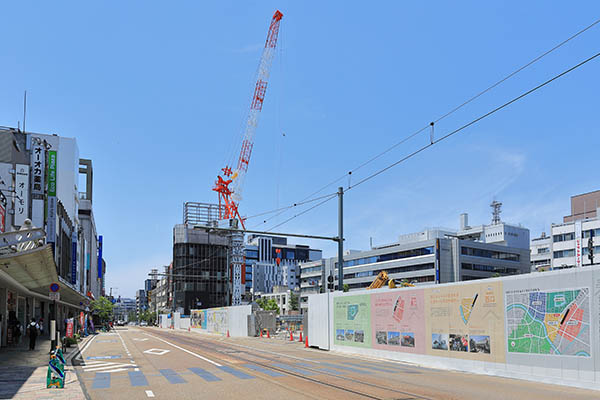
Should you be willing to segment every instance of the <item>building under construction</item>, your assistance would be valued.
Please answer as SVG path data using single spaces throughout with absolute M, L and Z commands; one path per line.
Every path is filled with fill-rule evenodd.
M 211 232 L 210 228 L 216 226 L 219 215 L 219 205 L 188 202 L 184 204 L 183 223 L 175 225 L 173 231 L 173 267 L 172 271 L 173 293 L 173 308 L 187 314 L 193 309 L 226 306 L 231 305 L 232 292 L 230 283 L 231 271 L 229 263 L 230 237 L 221 233 Z

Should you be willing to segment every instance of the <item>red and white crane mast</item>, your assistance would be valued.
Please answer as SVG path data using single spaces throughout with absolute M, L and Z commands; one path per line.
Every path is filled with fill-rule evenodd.
M 222 175 L 218 175 L 213 190 L 218 193 L 220 205 L 224 205 L 224 214 L 220 215 L 220 219 L 238 219 L 245 230 L 244 221 L 240 216 L 238 209 L 242 196 L 243 187 L 254 143 L 254 139 L 267 88 L 270 71 L 276 48 L 280 24 L 283 15 L 278 9 L 274 14 L 270 24 L 267 37 L 259 65 L 255 87 L 247 117 L 237 164 L 233 170 L 228 165 L 221 169 Z

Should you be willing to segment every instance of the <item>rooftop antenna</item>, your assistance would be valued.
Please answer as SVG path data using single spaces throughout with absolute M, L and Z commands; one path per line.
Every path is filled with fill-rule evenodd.
M 25 89 L 24 94 L 24 103 L 23 108 L 24 106 L 23 115 L 23 133 L 26 133 L 25 128 L 26 115 L 27 99 L 27 93 Z
M 494 199 L 490 205 L 492 209 L 492 225 L 496 225 L 501 223 L 500 215 L 501 213 L 501 209 L 502 203 L 495 200 Z

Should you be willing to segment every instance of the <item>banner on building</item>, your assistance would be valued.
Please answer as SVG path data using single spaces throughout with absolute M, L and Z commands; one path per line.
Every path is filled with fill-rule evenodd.
M 48 190 L 47 213 L 46 231 L 47 235 L 46 241 L 53 244 L 53 247 L 56 240 L 56 224 L 57 202 L 56 194 L 57 184 L 57 151 L 48 151 Z
M 0 191 L 0 233 L 4 233 L 6 230 L 6 214 L 7 200 L 5 196 Z
M 12 200 L 14 188 L 13 183 L 13 176 L 10 171 L 13 169 L 12 164 L 4 163 L 0 163 L 0 192 L 4 197 L 6 201 L 5 210 L 5 216 L 4 223 L 5 227 L 10 225 L 10 220 L 8 216 L 10 216 L 10 211 L 12 208 Z
M 15 197 L 14 202 L 15 206 L 14 221 L 14 226 L 22 226 L 26 218 L 29 218 L 29 166 L 25 164 L 16 164 L 15 175 Z
M 99 234 L 98 241 L 98 257 L 97 268 L 98 274 L 97 272 L 98 279 L 102 279 L 102 262 L 103 242 L 103 236 Z
M 575 266 L 577 267 L 581 267 L 582 265 L 582 221 L 575 221 Z
M 72 251 L 71 258 L 72 256 L 71 265 L 71 283 L 75 285 L 77 284 L 77 233 L 73 231 L 72 238 Z

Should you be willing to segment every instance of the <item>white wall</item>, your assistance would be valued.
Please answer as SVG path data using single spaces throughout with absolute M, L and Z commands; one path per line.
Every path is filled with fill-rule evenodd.
M 345 293 L 315 294 L 308 297 L 309 312 L 308 335 L 309 345 L 342 352 L 416 363 L 425 366 L 522 379 L 600 390 L 600 267 L 581 268 L 414 288 L 367 290 Z M 435 348 L 433 341 L 438 334 L 446 335 L 447 344 L 452 341 L 451 336 L 458 335 L 465 337 L 469 343 L 467 351 Z M 487 351 L 471 344 L 470 339 L 479 340 L 486 337 L 490 345 Z M 403 338 L 413 336 L 413 346 L 405 345 Z M 527 336 L 523 326 L 530 330 L 533 338 Z M 537 333 L 544 335 L 542 340 L 534 339 Z M 365 337 L 357 340 L 357 331 Z

